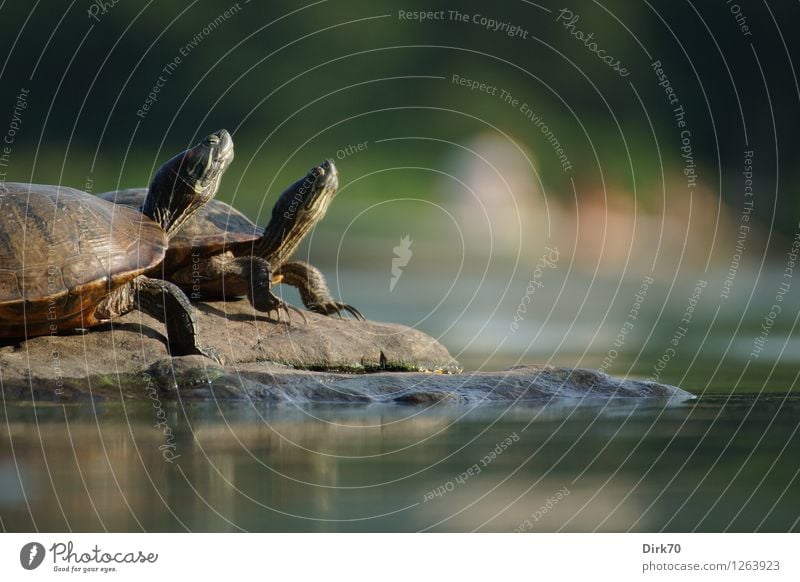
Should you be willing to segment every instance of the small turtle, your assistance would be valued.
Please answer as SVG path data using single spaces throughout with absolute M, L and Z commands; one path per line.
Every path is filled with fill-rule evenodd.
M 0 183 L 0 338 L 25 338 L 96 326 L 136 308 L 164 322 L 167 328 L 168 346 L 172 355 L 202 354 L 220 360 L 216 353 L 198 345 L 196 323 L 191 304 L 185 294 L 174 284 L 144 274 L 158 267 L 164 258 L 171 237 L 183 226 L 188 218 L 216 194 L 221 178 L 233 158 L 233 142 L 227 131 L 221 130 L 205 138 L 201 143 L 166 162 L 153 177 L 141 211 L 119 206 L 82 191 L 67 187 L 17 183 Z
M 346 311 L 357 319 L 365 319 L 357 309 L 333 298 L 323 275 L 317 268 L 305 262 L 288 260 L 306 235 L 323 217 L 338 188 L 338 173 L 332 161 L 327 160 L 309 171 L 307 175 L 290 186 L 281 194 L 272 211 L 271 220 L 263 230 L 230 205 L 217 200 L 212 201 L 190 219 L 176 235 L 171 237 L 165 260 L 159 268 L 163 277 L 179 286 L 194 300 L 227 299 L 246 296 L 257 310 L 269 312 L 288 308 L 271 290 L 272 283 L 284 283 L 297 287 L 306 309 L 325 315 Z M 135 188 L 99 194 L 103 199 L 139 209 L 145 201 L 146 190 Z

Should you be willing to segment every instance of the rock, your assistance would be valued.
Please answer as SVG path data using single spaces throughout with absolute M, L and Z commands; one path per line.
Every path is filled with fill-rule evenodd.
M 678 402 L 694 398 L 691 394 L 678 388 L 646 381 L 617 379 L 594 370 L 528 366 L 519 366 L 503 372 L 475 372 L 458 375 L 419 373 L 398 373 L 350 374 L 313 372 L 274 368 L 266 371 L 263 366 L 247 364 L 238 367 L 235 373 L 219 368 L 208 369 L 209 374 L 201 378 L 198 372 L 201 358 L 194 356 L 160 361 L 148 370 L 148 376 L 160 392 L 170 398 L 190 399 L 229 398 L 298 403 L 321 402 L 351 402 L 417 404 L 428 405 L 440 402 L 459 403 L 495 403 L 541 399 L 563 399 L 656 398 Z
M 203 345 L 217 349 L 227 359 L 224 367 L 200 356 L 168 357 L 162 324 L 137 311 L 85 333 L 39 337 L 0 347 L 0 383 L 5 401 L 70 402 L 86 400 L 156 399 L 247 399 L 280 402 L 387 402 L 425 405 L 441 402 L 506 402 L 521 399 L 566 398 L 654 397 L 679 401 L 693 396 L 677 388 L 649 382 L 615 379 L 596 371 L 552 368 L 520 367 L 504 372 L 481 372 L 459 375 L 460 367 L 443 346 L 426 334 L 402 325 L 346 320 L 304 312 L 306 320 L 294 313 L 291 324 L 275 321 L 254 312 L 246 301 L 198 304 L 198 321 Z
M 265 362 L 312 370 L 331 370 L 354 372 L 381 370 L 459 372 L 458 364 L 441 344 L 426 334 L 401 325 L 356 321 L 324 316 L 309 312 L 293 313 L 291 323 L 279 322 L 253 310 L 247 301 L 198 304 L 196 311 L 202 344 L 216 349 L 230 365 L 246 362 Z M 168 356 L 163 324 L 138 311 L 133 311 L 107 325 L 96 327 L 83 334 L 76 332 L 69 335 L 35 337 L 26 341 L 0 347 L 0 370 L 6 382 L 31 376 L 44 380 L 137 373 L 144 371 L 151 363 Z

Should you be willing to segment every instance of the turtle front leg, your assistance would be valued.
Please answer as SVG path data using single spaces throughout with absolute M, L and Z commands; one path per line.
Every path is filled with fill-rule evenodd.
M 289 318 L 291 318 L 289 308 L 296 309 L 288 305 L 274 294 L 271 289 L 273 276 L 271 265 L 265 258 L 255 256 L 241 257 L 219 256 L 211 261 L 211 269 L 217 271 L 220 280 L 228 281 L 232 276 L 240 281 L 244 282 L 245 292 L 252 306 L 257 310 L 268 313 L 275 311 L 280 316 L 280 310 L 284 310 Z
M 196 320 L 190 301 L 177 285 L 163 280 L 150 278 L 142 275 L 136 278 L 128 284 L 112 292 L 98 307 L 96 316 L 107 319 L 123 314 L 136 308 L 162 322 L 166 325 L 168 348 L 172 356 L 177 356 L 199 354 L 210 358 L 221 364 L 225 363 L 222 358 L 214 349 L 201 347 L 198 342 L 198 334 Z
M 350 305 L 334 299 L 329 289 L 323 274 L 314 266 L 302 261 L 292 261 L 284 264 L 276 271 L 272 279 L 272 283 L 285 283 L 296 287 L 306 308 L 311 311 L 325 315 L 338 314 L 341 318 L 341 312 L 346 311 L 359 320 L 366 320 L 360 311 Z

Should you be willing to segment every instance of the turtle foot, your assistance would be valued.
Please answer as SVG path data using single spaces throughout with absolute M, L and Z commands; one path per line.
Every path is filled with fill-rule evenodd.
M 335 314 L 342 318 L 342 312 L 348 312 L 354 319 L 363 321 L 366 319 L 360 311 L 351 305 L 335 300 L 313 304 L 308 306 L 308 310 L 325 315 L 331 315 Z
M 224 357 L 214 348 L 205 348 L 197 346 L 196 349 L 196 353 L 203 356 L 213 360 L 220 365 L 225 365 L 226 362 Z
M 285 323 L 290 327 L 292 323 L 292 313 L 293 311 L 300 315 L 304 323 L 309 322 L 303 312 L 297 308 L 277 298 L 277 303 L 270 308 L 262 311 L 265 311 L 270 318 L 273 318 L 274 313 L 274 319 L 279 322 L 284 322 L 284 313 L 285 315 Z

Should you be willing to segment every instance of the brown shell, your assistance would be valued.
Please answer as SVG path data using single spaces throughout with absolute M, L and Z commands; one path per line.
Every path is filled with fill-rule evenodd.
M 171 238 L 164 263 L 165 270 L 172 271 L 190 263 L 193 254 L 205 257 L 221 253 L 225 250 L 234 250 L 243 245 L 250 245 L 263 234 L 263 229 L 252 222 L 243 214 L 228 204 L 218 200 L 211 200 L 185 223 L 179 232 Z M 147 193 L 147 188 L 134 188 L 104 193 L 99 195 L 103 199 L 138 209 L 143 206 Z
M 95 325 L 94 309 L 111 291 L 163 261 L 168 242 L 166 235 L 159 225 L 133 209 L 113 204 L 81 191 L 66 187 L 16 183 L 0 183 L 0 337 L 19 337 L 41 335 L 61 330 Z

